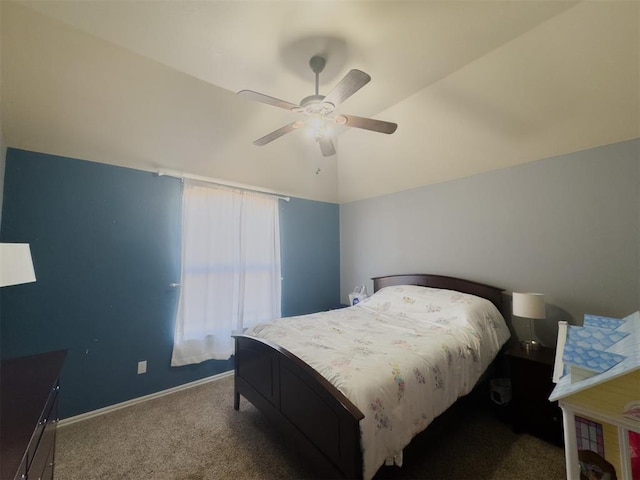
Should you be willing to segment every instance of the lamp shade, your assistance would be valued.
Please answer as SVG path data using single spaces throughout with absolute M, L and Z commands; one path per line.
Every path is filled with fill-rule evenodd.
M 23 243 L 0 243 L 0 287 L 28 283 L 36 281 L 29 244 Z
M 514 292 L 512 297 L 513 301 L 512 308 L 513 315 L 533 319 L 541 319 L 546 318 L 546 312 L 544 298 L 544 294 L 534 293 L 518 293 Z

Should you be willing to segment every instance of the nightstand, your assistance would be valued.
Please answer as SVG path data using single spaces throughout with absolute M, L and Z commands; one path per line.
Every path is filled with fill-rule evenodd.
M 559 445 L 563 444 L 562 413 L 556 402 L 549 402 L 548 398 L 554 387 L 552 379 L 555 356 L 555 348 L 542 347 L 538 350 L 527 351 L 518 343 L 507 350 L 506 355 L 509 367 L 512 388 L 511 409 L 512 423 L 514 432 L 519 433 L 526 432 Z

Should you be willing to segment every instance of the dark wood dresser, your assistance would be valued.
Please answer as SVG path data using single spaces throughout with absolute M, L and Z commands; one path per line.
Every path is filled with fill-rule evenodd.
M 3 360 L 0 369 L 0 480 L 26 479 L 53 479 L 54 464 L 56 429 L 58 418 L 58 404 L 59 376 L 67 351 L 55 351 L 25 357 Z

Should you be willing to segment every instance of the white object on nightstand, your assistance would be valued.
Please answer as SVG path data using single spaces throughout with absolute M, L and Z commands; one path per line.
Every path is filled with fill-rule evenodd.
M 537 319 L 542 319 L 546 318 L 546 312 L 544 300 L 544 295 L 539 293 L 519 293 L 513 292 L 512 300 L 513 298 L 512 311 L 514 316 L 529 318 L 529 339 L 520 341 L 522 346 L 525 350 L 536 350 L 540 348 L 540 344 L 533 339 L 532 324 L 532 320 Z

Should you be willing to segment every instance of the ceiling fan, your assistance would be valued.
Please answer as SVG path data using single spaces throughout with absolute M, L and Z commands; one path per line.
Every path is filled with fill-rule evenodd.
M 325 96 L 319 94 L 319 75 L 323 70 L 326 63 L 324 58 L 320 56 L 313 56 L 309 62 L 311 69 L 315 74 L 315 94 L 303 98 L 299 105 L 249 90 L 243 90 L 237 93 L 251 100 L 282 108 L 296 113 L 305 115 L 305 119 L 295 121 L 276 130 L 254 141 L 255 145 L 262 146 L 290 132 L 303 127 L 309 128 L 313 136 L 319 144 L 323 155 L 330 156 L 336 153 L 334 144 L 328 127 L 333 123 L 350 127 L 359 128 L 381 133 L 390 134 L 396 131 L 398 124 L 384 121 L 344 114 L 333 115 L 335 108 L 370 81 L 371 77 L 366 73 L 356 69 L 350 70 L 330 92 Z

